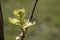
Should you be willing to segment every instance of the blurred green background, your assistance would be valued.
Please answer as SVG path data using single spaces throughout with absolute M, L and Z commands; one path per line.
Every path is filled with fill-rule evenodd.
M 33 20 L 35 20 L 37 22 L 36 25 L 29 27 L 28 31 L 24 40 L 60 40 L 60 0 L 38 0 L 38 3 L 36 7 L 36 11 L 35 9 Z M 30 18 L 29 17 L 32 11 L 35 1 L 36 0 L 1 0 L 2 6 L 3 15 L 4 23 L 4 34 L 5 40 L 15 40 L 15 37 L 19 34 L 21 30 L 17 27 L 16 26 L 9 23 L 8 21 L 8 17 L 14 17 L 13 12 L 15 9 L 25 8 L 26 10 L 26 18 Z

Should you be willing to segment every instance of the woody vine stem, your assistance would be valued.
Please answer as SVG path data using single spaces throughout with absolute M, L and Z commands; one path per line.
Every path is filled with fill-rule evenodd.
M 19 36 L 16 37 L 16 40 L 24 40 L 26 34 L 28 29 L 28 27 L 24 28 L 23 26 L 23 30 L 21 27 L 22 31 L 19 35 Z M 34 6 L 31 14 L 29 19 L 30 23 L 32 20 L 35 9 L 35 8 L 37 4 L 38 0 L 36 0 L 35 3 L 35 5 Z

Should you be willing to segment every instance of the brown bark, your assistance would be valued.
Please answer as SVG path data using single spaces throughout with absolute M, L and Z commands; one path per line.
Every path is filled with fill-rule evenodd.
M 4 36 L 3 27 L 3 21 L 2 12 L 1 5 L 1 1 L 0 4 L 0 40 L 4 40 Z

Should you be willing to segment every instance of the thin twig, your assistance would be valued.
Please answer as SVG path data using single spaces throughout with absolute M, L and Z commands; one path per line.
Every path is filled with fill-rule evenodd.
M 27 28 L 22 28 L 22 30 L 20 34 L 18 34 L 20 35 L 16 37 L 16 40 L 23 40 L 24 39 L 27 32 Z
M 28 21 L 32 21 L 33 16 L 35 9 L 35 8 L 37 4 L 38 0 L 36 0 L 34 7 L 32 11 L 32 13 L 30 17 L 30 20 Z

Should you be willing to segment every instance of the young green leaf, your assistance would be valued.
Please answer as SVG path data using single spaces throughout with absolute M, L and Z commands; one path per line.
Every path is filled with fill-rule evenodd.
M 25 10 L 23 7 L 22 9 L 16 10 L 14 10 L 14 14 L 17 18 L 18 17 L 19 20 L 24 18 Z
M 19 25 L 20 21 L 14 18 L 12 18 L 8 17 L 8 21 L 13 24 L 18 25 Z

